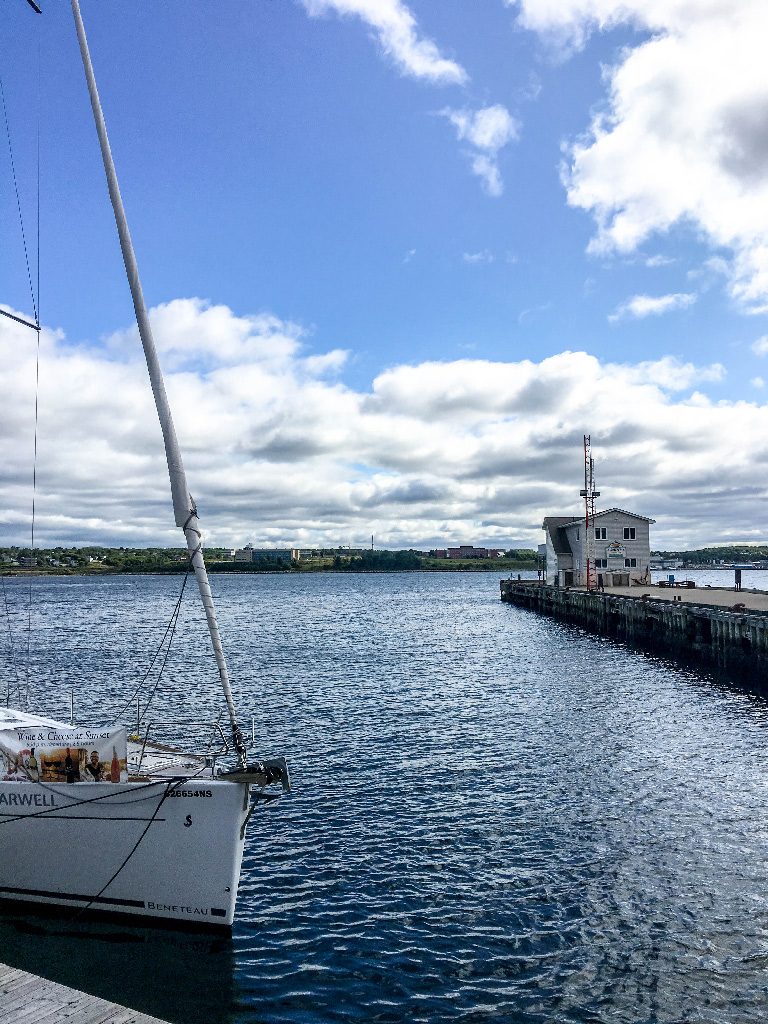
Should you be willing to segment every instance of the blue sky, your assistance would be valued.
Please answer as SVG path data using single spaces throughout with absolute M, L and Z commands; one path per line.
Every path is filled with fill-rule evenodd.
M 768 77 L 750 44 L 766 20 L 757 2 L 581 0 L 428 4 L 417 0 L 274 0 L 146 4 L 81 2 L 148 303 L 166 310 L 161 348 L 172 354 L 190 310 L 225 309 L 220 328 L 241 338 L 245 320 L 259 338 L 279 335 L 291 350 L 278 374 L 295 382 L 284 400 L 307 403 L 321 391 L 328 408 L 298 431 L 287 405 L 266 424 L 252 407 L 240 411 L 269 444 L 217 435 L 217 410 L 206 398 L 216 466 L 231 465 L 231 480 L 223 482 L 200 460 L 201 487 L 215 505 L 211 540 L 332 541 L 340 532 L 378 533 L 388 545 L 466 540 L 535 544 L 541 516 L 576 509 L 581 433 L 592 432 L 604 493 L 661 521 L 659 537 L 680 543 L 762 538 L 765 516 L 753 493 L 761 465 L 768 289 L 763 239 L 767 174 L 761 162 Z M 49 1 L 37 18 L 21 0 L 4 0 L 3 78 L 28 231 L 34 231 L 36 123 L 41 110 L 42 317 L 59 357 L 87 353 L 96 376 L 133 357 L 118 343 L 133 321 L 67 3 Z M 6 153 L 2 154 L 0 300 L 11 309 L 31 311 Z M 77 501 L 71 522 L 44 521 L 46 539 L 125 539 L 136 529 L 129 504 L 93 515 Z M 329 509 L 286 489 L 284 509 L 242 481 L 309 474 L 342 488 Z M 232 406 L 213 365 L 229 334 L 169 366 L 220 395 L 222 419 Z M 546 406 L 481 398 L 502 379 L 527 380 L 530 362 L 542 393 L 569 397 Z M 3 506 L 9 537 L 24 538 L 24 475 L 21 466 L 9 471 Z M 362 451 L 355 442 L 371 424 L 340 419 L 333 401 L 381 416 L 384 389 L 393 419 Z M 416 460 L 407 440 L 445 420 L 444 445 L 467 456 L 445 462 L 437 435 Z M 144 521 L 136 542 L 167 538 L 158 478 L 158 511 Z M 727 444 L 746 436 L 753 454 L 731 479 Z M 731 32 L 734 45 L 721 48 L 719 73 L 701 75 L 718 39 Z M 265 370 L 259 344 L 225 365 Z M 703 524 L 697 508 L 713 491 L 722 497 L 722 512 Z M 227 527 L 221 489 L 237 492 L 235 524 Z M 702 403 L 716 411 L 705 417 L 723 449 L 701 434 Z M 425 400 L 391 390 L 413 378 Z M 640 401 L 646 417 L 624 424 L 621 415 Z M 22 437 L 29 423 L 21 411 L 8 429 Z M 295 362 L 335 353 L 320 370 Z M 595 362 L 569 361 L 568 352 L 586 352 Z M 52 440 L 60 432 L 54 411 L 47 426 Z

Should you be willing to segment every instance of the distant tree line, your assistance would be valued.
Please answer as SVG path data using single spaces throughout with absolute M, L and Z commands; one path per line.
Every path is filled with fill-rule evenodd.
M 663 551 L 653 552 L 654 557 L 682 560 L 690 564 L 709 564 L 720 561 L 731 562 L 759 561 L 768 560 L 768 545 L 727 545 L 708 547 L 687 551 Z
M 503 558 L 458 560 L 434 557 L 426 552 L 413 550 L 367 550 L 357 555 L 338 554 L 332 557 L 294 561 L 266 556 L 253 561 L 233 561 L 230 548 L 205 548 L 204 557 L 210 573 L 288 572 L 292 571 L 311 572 L 331 569 L 337 571 L 469 570 L 476 571 L 500 569 L 528 570 L 537 568 L 537 553 L 530 549 L 509 549 Z M 34 571 L 57 574 L 162 573 L 185 572 L 189 566 L 188 552 L 182 547 L 156 547 L 142 548 L 97 546 L 37 548 L 15 546 L 0 549 L 0 572 Z
M 380 550 L 364 551 L 360 556 L 345 558 L 338 555 L 334 557 L 333 566 L 334 570 L 351 571 L 392 571 L 421 569 L 423 560 L 422 556 L 411 550 L 392 551 Z
M 0 549 L 0 569 L 13 571 L 18 568 L 31 568 L 35 570 L 56 573 L 81 572 L 104 573 L 139 573 L 143 572 L 158 573 L 186 571 L 189 557 L 185 549 L 160 547 L 142 548 L 132 548 L 126 547 L 112 548 L 100 546 L 35 548 L 13 546 Z M 206 559 L 223 558 L 225 549 L 211 549 L 205 551 Z
M 262 571 L 267 572 L 282 572 L 297 568 L 299 563 L 282 559 L 266 557 L 247 562 L 228 560 L 217 560 L 210 552 L 206 551 L 206 564 L 209 571 L 213 573 L 220 572 L 250 573 Z

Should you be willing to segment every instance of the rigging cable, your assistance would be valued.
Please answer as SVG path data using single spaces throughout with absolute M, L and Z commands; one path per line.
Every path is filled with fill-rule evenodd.
M 138 724 L 140 725 L 144 723 L 148 711 L 155 696 L 161 681 L 165 667 L 169 657 L 173 640 L 178 622 L 181 606 L 181 601 L 183 594 L 183 589 L 176 606 L 176 611 L 163 660 L 158 673 L 155 683 L 140 717 Z M 185 584 L 188 577 L 188 573 L 185 577 Z
M 34 427 L 32 494 L 31 525 L 31 551 L 32 561 L 34 566 L 35 534 L 36 483 L 38 440 L 39 373 L 40 353 L 40 330 L 37 335 L 35 381 Z M 25 675 L 26 679 L 25 710 L 29 705 L 30 659 L 32 620 L 32 574 L 30 574 L 28 589 L 28 614 L 27 629 L 26 670 Z
M 13 637 L 13 632 L 8 601 L 8 598 L 4 574 L 0 578 L 2 582 L 2 587 L 5 615 L 8 631 L 8 646 L 11 665 L 12 667 L 16 690 L 15 700 L 20 700 L 21 692 L 21 684 L 16 659 Z M 11 698 L 11 681 L 9 676 L 6 688 L 6 706 L 10 708 Z
M 11 814 L 0 811 L 0 827 L 6 825 L 35 818 L 43 818 L 51 816 L 51 812 L 60 809 L 55 806 L 27 814 Z M 125 793 L 115 793 L 111 792 L 88 798 L 67 797 L 72 802 L 64 807 L 64 811 L 119 797 Z M 167 784 L 168 779 L 162 779 L 154 782 L 132 784 L 137 791 L 158 787 Z M 30 780 L 32 784 L 45 791 L 56 795 L 63 796 L 61 789 L 54 789 L 52 785 Z M 141 803 L 148 798 L 139 795 L 138 799 L 121 801 L 120 804 Z M 189 776 L 179 777 L 173 776 L 170 781 L 175 781 L 178 777 L 183 783 Z
M 170 653 L 170 647 L 174 636 L 191 567 L 191 559 L 189 559 L 187 565 L 180 592 L 168 623 L 147 669 L 131 695 L 113 719 L 112 724 L 116 725 L 126 712 L 128 708 L 132 706 L 153 669 L 167 640 L 167 650 L 160 666 L 159 673 L 144 711 L 145 714 L 156 692 Z M 143 721 L 144 715 L 142 715 L 138 725 Z
M 0 97 L 2 101 L 3 115 L 8 143 L 9 155 L 29 288 L 34 316 L 34 327 L 36 331 L 34 428 L 31 527 L 31 556 L 34 561 L 36 488 L 37 451 L 38 445 L 39 388 L 40 334 L 40 311 L 39 300 L 40 278 L 40 97 L 41 63 L 40 42 L 38 38 L 37 111 L 36 178 L 37 193 L 36 198 L 36 268 L 37 292 L 33 283 L 31 267 L 15 163 L 12 139 L 4 88 L 0 76 Z M 32 596 L 32 575 L 29 579 L 24 705 L 28 707 L 29 691 L 29 676 L 31 644 Z M 21 701 L 20 686 L 17 699 Z
M 31 555 L 34 565 L 35 535 L 36 489 L 38 438 L 40 340 L 41 333 L 40 326 L 40 120 L 41 98 L 41 63 L 40 40 L 38 36 L 37 96 L 36 185 L 36 241 L 37 245 L 36 260 L 37 294 L 33 298 L 33 308 L 37 330 L 35 366 L 35 392 L 32 491 L 31 526 Z M 28 595 L 28 609 L 25 687 L 25 709 L 29 708 L 30 657 L 32 622 L 32 576 L 30 573 Z
M 0 75 L 0 96 L 2 100 L 3 112 L 9 151 L 11 168 L 21 232 L 26 265 L 27 275 L 36 326 L 39 327 L 39 319 L 36 298 L 32 278 L 28 249 L 24 227 L 20 196 L 16 174 L 11 135 L 4 89 Z M 38 184 L 39 182 L 39 147 L 38 149 Z M 38 132 L 39 130 L 39 109 L 38 111 Z
M 133 847 L 107 882 L 94 897 L 71 918 L 71 921 L 76 921 L 83 916 L 94 903 L 99 900 L 102 895 L 122 871 L 131 859 L 144 839 L 155 820 L 165 800 L 182 785 L 189 781 L 188 777 L 168 780 L 164 791 L 161 795 L 156 808 Z

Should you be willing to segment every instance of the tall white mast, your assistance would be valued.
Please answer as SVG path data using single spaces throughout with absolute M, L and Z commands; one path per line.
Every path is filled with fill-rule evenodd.
M 171 486 L 175 522 L 183 531 L 205 611 L 213 649 L 228 709 L 234 745 L 242 768 L 246 767 L 245 745 L 237 721 L 231 687 L 206 568 L 202 553 L 202 537 L 195 504 L 188 490 L 185 473 L 139 277 L 138 268 L 124 209 L 97 89 L 78 0 L 71 0 L 72 8 L 91 102 L 122 252 L 137 321 L 163 437 Z

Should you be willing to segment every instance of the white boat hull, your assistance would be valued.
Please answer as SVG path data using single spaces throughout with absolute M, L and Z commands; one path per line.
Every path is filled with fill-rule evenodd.
M 244 828 L 249 807 L 249 785 L 218 781 L 208 778 L 179 783 L 169 779 L 123 783 L 34 784 L 0 781 L 0 899 L 100 911 L 207 926 L 232 927 L 244 842 Z

